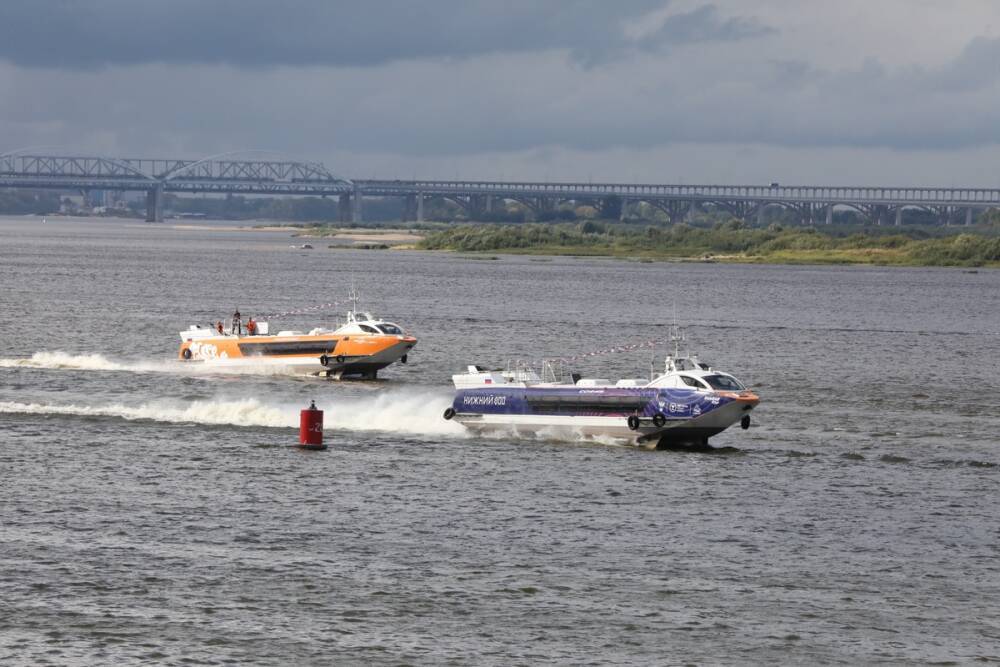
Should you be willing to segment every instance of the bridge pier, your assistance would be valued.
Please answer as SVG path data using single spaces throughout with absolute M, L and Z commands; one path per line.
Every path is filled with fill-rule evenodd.
M 812 223 L 812 213 L 810 205 L 791 205 L 784 208 L 789 211 L 790 211 L 794 214 L 795 222 L 801 226 L 805 226 Z
M 944 226 L 951 226 L 952 218 L 952 212 L 950 206 L 938 206 L 934 207 L 929 207 L 935 214 L 936 212 L 938 222 Z
M 536 200 L 536 211 L 535 209 L 536 216 L 540 213 L 551 213 L 555 208 L 555 200 L 549 197 L 540 196 Z
M 750 223 L 755 207 L 752 202 L 737 200 L 721 200 L 723 201 L 713 202 L 714 206 L 727 212 L 735 218 L 745 223 Z
M 669 224 L 675 224 L 681 222 L 686 211 L 685 204 L 682 200 L 670 199 L 651 199 L 645 199 L 651 206 L 663 212 L 667 217 Z
M 351 210 L 351 220 L 356 223 L 363 222 L 363 198 L 360 189 L 355 186 L 352 198 L 353 198 Z
M 886 223 L 888 216 L 888 207 L 880 204 L 875 204 L 865 208 L 871 224 L 878 226 L 882 226 L 885 221 Z
M 685 219 L 688 223 L 693 222 L 696 216 L 700 212 L 699 203 L 697 200 L 691 200 L 687 206 L 687 211 L 685 215 Z
M 494 211 L 494 195 L 471 195 L 469 199 L 469 208 L 470 216 L 474 218 L 492 214 Z
M 898 227 L 902 225 L 902 215 L 903 207 L 898 205 L 895 210 L 895 215 L 894 226 Z
M 620 196 L 616 195 L 612 195 L 604 197 L 598 198 L 593 205 L 597 212 L 600 219 L 611 220 L 616 220 L 620 219 L 622 208 L 622 200 Z
M 472 208 L 478 213 L 484 213 L 488 215 L 493 212 L 493 195 L 477 195 L 472 198 Z
M 817 222 L 819 214 L 820 205 L 813 203 L 808 203 L 805 208 L 805 212 L 804 216 L 809 226 L 814 226 Z
M 351 194 L 341 194 L 338 198 L 338 221 L 342 223 L 350 222 L 351 218 Z
M 825 224 L 830 226 L 833 222 L 834 205 L 831 204 L 826 207 L 825 216 Z
M 403 196 L 403 205 L 401 213 L 401 222 L 407 222 L 415 219 L 417 213 L 416 209 L 417 209 L 416 195 L 410 195 Z
M 146 222 L 163 222 L 163 212 L 162 208 L 163 190 L 162 183 L 153 189 L 146 191 Z
M 423 193 L 414 194 L 406 195 L 403 200 L 403 207 L 401 217 L 402 222 L 415 221 L 424 222 L 424 197 Z

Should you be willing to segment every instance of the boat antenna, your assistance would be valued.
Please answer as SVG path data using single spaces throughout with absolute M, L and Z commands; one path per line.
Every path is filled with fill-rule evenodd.
M 349 299 L 352 303 L 352 307 L 348 314 L 348 322 L 356 320 L 356 315 L 358 311 L 358 307 L 359 295 L 354 282 L 352 278 L 352 280 L 349 295 Z
M 673 346 L 673 354 L 675 359 L 680 357 L 680 343 L 684 341 L 684 337 L 680 330 L 680 329 L 675 320 L 674 324 L 671 324 L 669 340 Z

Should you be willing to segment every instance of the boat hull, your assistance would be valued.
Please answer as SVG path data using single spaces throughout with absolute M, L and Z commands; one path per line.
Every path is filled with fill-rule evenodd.
M 570 388 L 510 388 L 459 390 L 452 405 L 453 419 L 475 432 L 502 432 L 567 439 L 586 438 L 608 438 L 646 447 L 664 447 L 687 444 L 706 444 L 709 438 L 740 422 L 759 402 L 758 397 L 750 392 L 706 392 L 682 389 L 628 389 L 622 388 L 580 389 Z
M 335 375 L 372 375 L 379 370 L 402 359 L 416 344 L 416 339 L 409 336 L 385 335 L 353 335 L 347 336 L 328 334 L 324 335 L 278 336 L 220 336 L 183 341 L 178 354 L 182 361 L 202 363 L 221 367 L 256 366 L 279 368 L 305 373 L 325 373 Z

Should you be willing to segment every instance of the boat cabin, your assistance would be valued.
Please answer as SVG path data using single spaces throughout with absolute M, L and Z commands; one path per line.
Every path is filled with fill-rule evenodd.
M 743 391 L 747 389 L 740 381 L 730 374 L 714 371 L 690 370 L 688 371 L 678 371 L 665 373 L 652 381 L 646 386 L 658 388 L 688 388 L 703 391 Z
M 403 329 L 394 323 L 374 318 L 369 312 L 362 312 L 348 311 L 347 316 L 347 322 L 341 327 L 337 329 L 337 333 L 346 334 L 405 335 Z

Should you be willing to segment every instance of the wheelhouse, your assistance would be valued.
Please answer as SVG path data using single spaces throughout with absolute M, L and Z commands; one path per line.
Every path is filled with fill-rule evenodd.
M 370 313 L 349 311 L 346 325 L 337 330 L 337 333 L 360 334 L 382 335 L 405 336 L 405 331 L 400 327 L 394 323 L 374 318 Z

